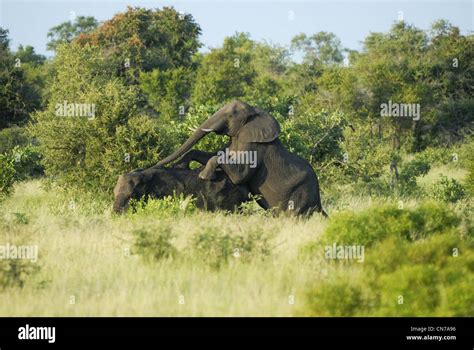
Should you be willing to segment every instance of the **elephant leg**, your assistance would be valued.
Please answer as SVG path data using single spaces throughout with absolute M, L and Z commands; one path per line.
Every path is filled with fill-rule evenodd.
M 246 165 L 226 164 L 218 164 L 218 156 L 212 156 L 207 163 L 204 169 L 200 172 L 199 177 L 205 180 L 213 180 L 216 176 L 215 172 L 218 167 L 222 169 L 226 174 L 234 185 L 238 185 L 246 182 L 251 176 L 255 170 Z
M 187 153 L 176 163 L 175 163 L 173 167 L 176 168 L 185 169 L 189 169 L 189 165 L 191 161 L 195 161 L 203 165 L 205 165 L 209 160 L 212 157 L 217 153 L 215 152 L 207 152 L 196 150 L 192 150 Z
M 218 165 L 217 160 L 217 156 L 214 156 L 210 158 L 205 167 L 199 174 L 199 178 L 203 179 L 204 180 L 212 180 L 216 178 L 216 169 Z
M 226 173 L 233 184 L 237 185 L 242 184 L 248 182 L 255 172 L 255 168 L 251 168 L 249 164 L 218 164 L 219 168 L 220 168 Z

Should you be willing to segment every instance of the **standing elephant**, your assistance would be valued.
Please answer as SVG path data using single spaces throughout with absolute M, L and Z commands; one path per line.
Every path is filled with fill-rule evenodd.
M 217 111 L 213 116 L 203 123 L 183 145 L 171 155 L 159 162 L 156 166 L 160 166 L 170 163 L 185 155 L 182 164 L 194 160 L 206 165 L 198 176 L 203 179 L 211 180 L 215 175 L 216 168 L 220 167 L 234 184 L 247 184 L 252 194 L 260 197 L 259 204 L 266 209 L 272 208 L 283 211 L 292 211 L 297 214 L 310 214 L 315 211 L 327 216 L 321 205 L 319 186 L 317 176 L 308 162 L 302 158 L 288 151 L 282 144 L 278 138 L 280 130 L 279 124 L 271 115 L 264 111 L 240 101 L 235 100 Z M 210 132 L 230 136 L 230 142 L 226 148 L 216 153 L 193 151 L 186 154 L 197 142 Z M 246 156 L 247 162 L 238 162 L 240 155 Z M 222 154 L 233 155 L 224 162 Z M 257 162 L 251 163 L 249 155 L 253 155 Z

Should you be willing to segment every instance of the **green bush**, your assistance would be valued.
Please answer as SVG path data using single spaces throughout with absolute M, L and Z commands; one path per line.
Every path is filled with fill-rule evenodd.
M 171 139 L 176 142 L 176 148 L 186 141 L 199 126 L 218 110 L 219 106 L 198 105 L 198 106 L 190 108 L 186 114 L 184 120 L 174 120 L 170 121 Z M 213 152 L 223 148 L 228 141 L 226 137 L 212 133 L 208 134 L 195 145 L 194 148 L 199 150 Z
M 83 47 L 73 44 L 59 47 L 54 63 L 56 75 L 51 87 L 49 102 L 45 110 L 35 114 L 30 129 L 32 135 L 38 139 L 46 174 L 64 186 L 91 189 L 111 190 L 115 184 L 118 175 L 136 168 L 146 167 L 158 161 L 160 156 L 170 152 L 172 147 L 166 125 L 160 124 L 160 121 L 140 112 L 141 99 L 138 86 L 129 86 L 120 78 L 114 78 L 116 68 L 99 48 L 87 45 Z M 61 108 L 65 105 L 87 104 L 91 115 L 78 113 L 74 116 L 65 116 Z
M 28 261 L 17 259 L 6 259 L 4 260 L 0 260 L 0 289 L 11 287 L 23 287 L 27 280 L 31 278 L 31 275 L 38 272 L 40 268 L 35 264 Z
M 462 238 L 459 232 L 447 228 L 442 233 L 413 241 L 394 236 L 388 237 L 366 249 L 364 264 L 354 264 L 349 268 L 333 270 L 331 277 L 319 283 L 310 285 L 306 291 L 304 307 L 297 313 L 312 316 L 474 316 L 474 298 L 469 288 L 474 279 L 474 248 L 472 237 Z
M 362 284 L 355 281 L 347 276 L 333 276 L 334 278 L 324 281 L 320 284 L 313 287 L 306 293 L 305 298 L 306 302 L 303 310 L 301 310 L 302 314 L 306 316 L 331 317 L 345 317 L 358 316 L 365 312 L 367 307 L 369 307 L 369 301 L 364 294 L 364 288 Z
M 425 176 L 429 171 L 431 167 L 427 161 L 418 159 L 414 159 L 414 160 L 402 165 L 400 172 L 399 179 L 400 182 L 399 185 L 402 195 L 408 195 L 412 196 L 418 190 L 416 178 L 421 176 Z
M 172 243 L 174 236 L 171 227 L 167 225 L 163 226 L 160 226 L 152 232 L 144 229 L 136 230 L 132 231 L 135 237 L 135 241 L 132 252 L 138 254 L 148 261 L 157 261 L 165 259 L 175 258 L 177 254 L 177 250 Z
M 247 262 L 253 259 L 264 258 L 270 254 L 270 248 L 268 238 L 261 229 L 257 228 L 243 235 L 228 234 L 221 231 L 221 229 L 214 227 L 210 227 L 192 237 L 191 245 L 196 256 L 204 261 L 214 268 L 219 268 L 223 265 L 229 262 L 230 258 Z
M 431 166 L 442 164 L 447 164 L 452 161 L 452 152 L 447 148 L 443 147 L 437 148 L 433 147 L 429 147 L 421 152 L 415 154 L 414 161 L 418 161 L 429 164 Z
M 132 200 L 130 204 L 131 210 L 129 210 L 127 214 L 129 218 L 138 218 L 142 216 L 166 217 L 169 216 L 176 217 L 180 215 L 190 214 L 196 211 L 195 200 L 192 196 L 184 196 L 184 193 L 179 195 L 167 196 L 161 199 L 148 198 L 144 198 L 138 201 Z
M 463 185 L 455 179 L 446 177 L 447 176 L 442 176 L 440 180 L 435 183 L 432 187 L 432 197 L 440 201 L 448 203 L 455 203 L 462 199 L 466 197 L 466 191 Z
M 29 144 L 30 140 L 27 134 L 25 129 L 17 126 L 14 126 L 0 130 L 0 153 L 5 153 L 10 151 L 16 146 L 23 146 Z
M 41 159 L 41 156 L 37 147 L 30 145 L 24 146 L 15 146 L 11 151 L 12 156 L 15 160 L 15 169 L 16 173 L 15 178 L 19 181 L 24 180 L 31 176 L 38 176 L 42 174 L 44 169 L 40 163 Z
M 423 265 L 409 266 L 405 265 L 391 273 L 380 276 L 379 281 L 380 288 L 379 292 L 380 298 L 380 303 L 375 314 L 381 316 L 434 316 L 436 309 L 440 303 L 439 274 L 435 268 L 429 265 Z
M 322 237 L 322 243 L 327 244 L 358 245 L 369 246 L 388 237 L 399 237 L 414 240 L 418 239 L 442 232 L 447 228 L 458 225 L 460 221 L 458 217 L 450 210 L 443 205 L 428 202 L 420 205 L 414 209 L 400 209 L 394 205 L 389 204 L 372 206 L 359 212 L 351 212 L 347 211 L 334 214 L 331 217 L 327 227 Z
M 0 200 L 11 194 L 12 191 L 16 173 L 15 168 L 15 159 L 9 154 L 0 154 Z

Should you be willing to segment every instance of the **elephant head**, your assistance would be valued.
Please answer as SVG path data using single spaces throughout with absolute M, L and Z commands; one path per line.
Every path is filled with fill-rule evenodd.
M 265 143 L 273 141 L 278 137 L 280 130 L 278 122 L 268 113 L 238 100 L 234 100 L 221 108 L 212 116 L 201 125 L 181 147 L 172 154 L 159 162 L 157 166 L 164 165 L 173 161 L 179 158 L 187 152 L 201 139 L 207 134 L 211 132 L 229 136 L 242 143 L 249 143 L 253 142 L 260 143 Z
M 130 199 L 134 198 L 136 199 L 141 197 L 145 192 L 145 182 L 144 180 L 145 176 L 142 172 L 138 171 L 133 171 L 119 176 L 117 183 L 114 189 L 114 201 L 113 208 L 114 212 L 119 213 L 126 211 L 129 205 Z

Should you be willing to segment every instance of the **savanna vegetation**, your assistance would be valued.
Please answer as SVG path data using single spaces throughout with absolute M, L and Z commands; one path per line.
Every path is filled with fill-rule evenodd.
M 457 27 L 441 19 L 425 31 L 399 20 L 388 32 L 368 34 L 360 51 L 346 50 L 334 34 L 326 32 L 299 34 L 286 47 L 253 40 L 249 33 L 236 33 L 208 52 L 201 52 L 200 27 L 191 14 L 181 14 L 167 7 L 160 9 L 131 8 L 102 23 L 88 16 L 54 26 L 47 34 L 54 57 L 46 59 L 29 46 L 11 49 L 7 30 L 0 28 L 0 245 L 38 245 L 38 262 L 21 259 L 0 259 L 0 301 L 0 315 L 151 315 L 360 316 L 474 316 L 474 243 L 473 238 L 474 144 L 473 139 L 474 35 L 462 35 Z M 255 202 L 245 203 L 238 214 L 202 212 L 195 207 L 192 198 L 174 197 L 135 203 L 135 209 L 120 217 L 112 213 L 113 187 L 119 175 L 136 168 L 150 166 L 176 149 L 200 123 L 225 103 L 236 98 L 269 111 L 281 124 L 280 138 L 287 148 L 308 160 L 320 178 L 323 204 L 331 218 L 274 217 L 258 208 Z M 392 103 L 419 105 L 419 116 L 382 116 L 382 105 Z M 355 259 L 328 257 L 328 248 L 353 245 L 365 250 Z M 216 150 L 227 141 L 221 136 L 208 135 L 196 147 L 202 150 Z M 75 105 L 88 106 L 91 113 L 77 115 Z

